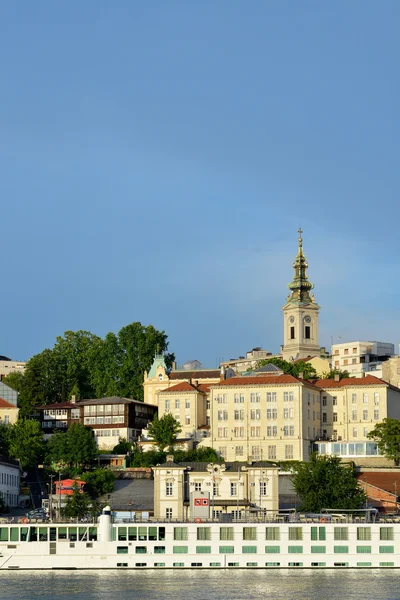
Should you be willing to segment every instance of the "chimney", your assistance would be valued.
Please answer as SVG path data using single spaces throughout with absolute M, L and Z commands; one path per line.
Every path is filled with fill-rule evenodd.
M 193 383 L 194 387 L 198 387 L 199 381 L 197 380 L 193 380 Z
M 168 454 L 166 457 L 166 462 L 174 462 L 174 455 L 172 454 Z
M 366 374 L 363 370 L 361 373 L 361 378 L 363 378 L 367 375 Z
M 70 403 L 71 402 L 73 404 L 77 403 L 76 402 L 76 396 L 74 393 L 71 397 Z
M 173 361 L 172 364 L 172 370 L 175 371 L 177 367 L 177 365 L 176 361 Z
M 339 382 L 340 381 L 340 377 L 339 373 L 335 373 L 334 376 L 334 380 L 335 382 Z
M 304 372 L 300 372 L 298 375 L 299 380 L 300 379 L 304 379 Z
M 226 376 L 225 368 L 222 364 L 220 370 L 220 379 L 221 381 L 225 380 L 225 374 Z

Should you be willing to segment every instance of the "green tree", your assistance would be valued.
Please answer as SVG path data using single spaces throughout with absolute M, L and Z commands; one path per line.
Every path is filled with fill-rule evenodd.
M 301 510 L 306 512 L 319 513 L 323 509 L 359 509 L 365 504 L 366 496 L 358 484 L 354 466 L 342 463 L 338 456 L 319 456 L 314 452 L 310 458 L 309 462 L 297 463 L 294 468 L 295 472 L 293 482 L 294 487 L 301 500 Z
M 92 471 L 83 473 L 81 479 L 86 482 L 85 491 L 89 494 L 91 498 L 95 499 L 104 494 L 112 493 L 114 490 L 115 477 L 112 471 L 104 468 L 99 468 Z
M 153 422 L 148 425 L 148 432 L 155 442 L 161 452 L 167 447 L 172 449 L 177 439 L 177 436 L 182 430 L 179 422 L 175 419 L 171 413 L 166 413 L 159 420 L 156 415 Z
M 75 483 L 73 487 L 73 491 L 72 495 L 68 496 L 66 500 L 66 506 L 60 511 L 64 517 L 75 518 L 86 516 L 90 511 L 90 500 L 88 495 L 81 490 L 80 490 L 79 486 Z
M 44 443 L 43 434 L 39 422 L 35 420 L 20 419 L 13 425 L 9 427 L 8 439 L 9 443 L 9 456 L 20 460 L 23 468 L 31 467 L 38 463 L 42 458 L 44 450 Z
M 400 420 L 389 418 L 385 418 L 381 423 L 377 423 L 372 431 L 368 435 L 367 437 L 375 441 L 380 452 L 388 458 L 394 461 L 397 466 L 400 461 Z
M 97 447 L 93 432 L 93 430 L 79 423 L 72 423 L 65 433 L 56 433 L 49 441 L 47 445 L 46 460 L 47 464 L 53 465 L 53 468 L 61 467 L 61 470 L 69 469 L 74 469 L 75 474 L 81 472 L 94 461 L 97 455 Z
M 257 362 L 255 369 L 262 367 L 267 364 L 273 364 L 279 368 L 282 369 L 285 374 L 289 374 L 295 377 L 300 377 L 298 376 L 302 373 L 305 380 L 317 378 L 317 375 L 315 369 L 309 361 L 301 360 L 292 363 L 288 361 L 281 359 L 277 357 L 273 357 L 269 359 L 263 359 Z
M 127 454 L 127 453 L 132 451 L 133 445 L 132 443 L 127 441 L 127 440 L 123 438 L 121 439 L 120 439 L 118 444 L 113 448 L 112 453 L 115 454 Z
M 8 425 L 0 424 L 0 456 L 3 456 L 8 457 L 9 453 L 9 427 Z
M 337 376 L 339 377 L 339 381 L 340 380 L 344 378 L 347 378 L 351 377 L 350 373 L 346 370 L 340 371 L 342 370 L 336 369 L 331 369 L 331 370 L 322 374 L 321 379 L 333 379 Z

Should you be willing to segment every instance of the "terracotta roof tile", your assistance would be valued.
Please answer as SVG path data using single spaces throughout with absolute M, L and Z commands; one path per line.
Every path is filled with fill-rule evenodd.
M 196 387 L 187 382 L 182 382 L 177 384 L 163 390 L 161 390 L 157 393 L 168 393 L 191 392 L 198 391 Z
M 191 379 L 195 380 L 202 379 L 215 379 L 220 377 L 220 369 L 212 369 L 210 370 L 200 370 L 188 371 L 183 370 L 181 371 L 171 371 L 169 374 L 169 380 L 185 379 L 186 380 Z
M 373 472 L 371 471 L 360 471 L 357 475 L 358 480 L 368 484 L 387 491 L 391 493 L 395 493 L 396 489 L 400 491 L 400 472 L 397 470 L 388 470 L 385 472 L 381 472 L 378 470 Z
M 199 384 L 198 387 L 199 390 L 203 392 L 208 394 L 210 391 L 210 385 L 206 384 Z
M 253 376 L 233 377 L 213 385 L 212 387 L 241 386 L 268 385 L 291 384 L 303 383 L 312 386 L 312 384 L 306 380 L 299 379 L 291 375 L 284 374 L 274 376 L 270 375 L 264 376 Z
M 10 403 L 2 398 L 0 398 L 0 408 L 4 408 L 9 409 L 7 408 L 13 409 L 17 409 L 17 406 L 13 405 L 15 404 Z
M 352 378 L 344 378 L 339 381 L 335 381 L 334 379 L 322 379 L 315 381 L 315 386 L 322 388 L 336 388 L 353 386 L 378 385 L 383 385 L 388 386 L 389 384 L 383 380 L 373 376 L 368 375 L 364 377 Z

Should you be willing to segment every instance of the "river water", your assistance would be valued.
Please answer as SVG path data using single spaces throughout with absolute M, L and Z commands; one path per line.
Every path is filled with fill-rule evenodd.
M 129 600 L 133 599 L 146 600 L 253 600 L 263 599 L 280 600 L 400 600 L 400 572 L 392 569 L 382 570 L 364 569 L 362 570 L 257 570 L 169 571 L 87 571 L 83 572 L 25 571 L 16 572 L 4 571 L 0 572 L 0 600 L 48 600 L 52 599 L 61 600 L 79 599 L 98 600 Z

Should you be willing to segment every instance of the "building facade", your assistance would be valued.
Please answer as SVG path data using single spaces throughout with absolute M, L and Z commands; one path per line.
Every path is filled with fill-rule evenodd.
M 9 374 L 13 372 L 25 372 L 26 363 L 22 361 L 14 361 L 5 356 L 0 356 L 0 381 Z
M 0 457 L 0 496 L 5 504 L 10 507 L 19 507 L 20 485 L 20 478 L 21 470 L 19 461 L 10 459 L 4 457 Z
M 0 424 L 7 425 L 13 425 L 18 419 L 19 410 L 16 405 L 12 404 L 13 403 L 8 402 L 2 398 L 0 398 Z
M 230 520 L 267 512 L 276 513 L 279 508 L 279 494 L 278 469 L 267 463 L 256 462 L 248 464 L 227 462 L 222 464 L 190 463 L 175 464 L 172 457 L 168 456 L 165 464 L 153 468 L 154 476 L 154 517 L 162 519 L 195 519 L 201 521 L 207 521 L 211 519 Z
M 383 369 L 384 363 L 394 356 L 394 345 L 390 343 L 386 343 L 373 341 L 355 341 L 332 345 L 331 351 L 332 357 L 332 368 L 343 371 L 348 371 L 351 376 L 359 377 L 369 372 L 377 377 L 383 377 Z

